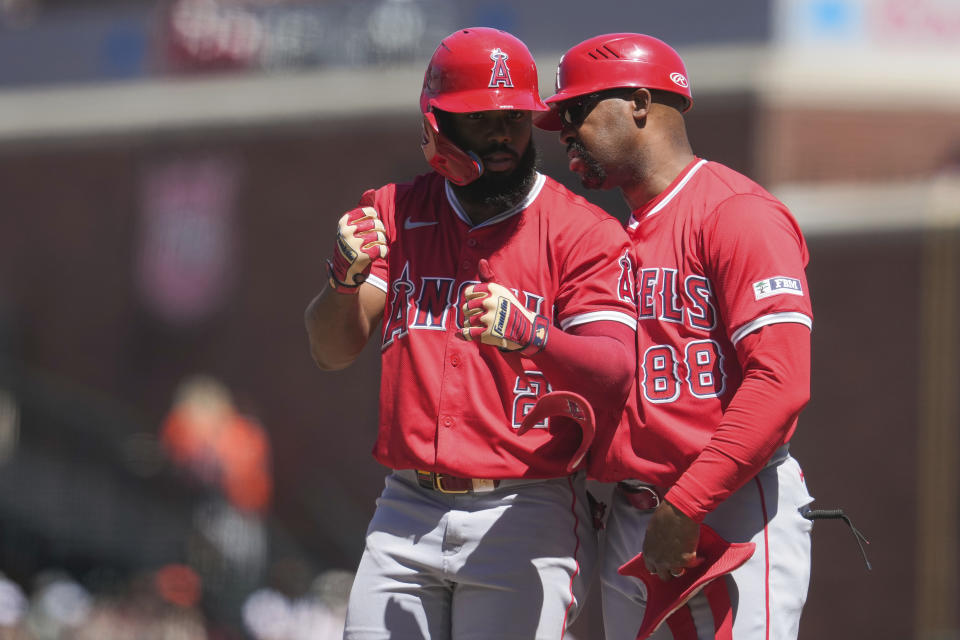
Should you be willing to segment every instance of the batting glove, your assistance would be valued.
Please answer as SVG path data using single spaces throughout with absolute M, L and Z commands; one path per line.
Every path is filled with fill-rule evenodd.
M 350 210 L 339 219 L 336 242 L 332 260 L 328 260 L 328 274 L 331 286 L 341 293 L 352 294 L 358 293 L 360 284 L 366 280 L 374 260 L 385 258 L 387 254 L 385 228 L 374 208 L 366 206 Z
M 508 289 L 494 282 L 486 282 L 469 286 L 465 291 L 465 302 L 462 307 L 465 319 L 463 328 L 460 335 L 466 340 L 471 341 L 476 340 L 484 344 L 496 346 L 502 351 L 517 352 L 525 356 L 531 356 L 541 351 L 547 343 L 550 323 L 548 319 L 525 308 Z

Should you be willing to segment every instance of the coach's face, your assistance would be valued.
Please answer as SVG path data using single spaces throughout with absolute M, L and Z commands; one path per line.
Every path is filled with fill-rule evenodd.
M 632 135 L 636 127 L 633 116 L 632 89 L 615 89 L 587 95 L 562 103 L 558 106 L 562 124 L 560 135 L 561 142 L 566 146 L 570 170 L 577 174 L 585 187 L 593 189 L 608 189 L 620 186 L 621 179 L 631 179 L 629 166 L 637 151 L 632 142 Z

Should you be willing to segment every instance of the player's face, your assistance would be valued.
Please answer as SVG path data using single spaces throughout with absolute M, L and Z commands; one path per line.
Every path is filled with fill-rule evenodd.
M 532 117 L 529 111 L 486 111 L 460 114 L 439 112 L 438 119 L 442 131 L 460 148 L 477 154 L 483 162 L 484 172 L 476 181 L 464 186 L 454 187 L 459 197 L 469 200 L 503 208 L 513 205 L 528 193 L 536 178 L 537 153 L 532 138 Z
M 450 113 L 448 120 L 450 131 L 445 132 L 458 146 L 467 151 L 471 151 L 479 156 L 483 162 L 485 172 L 505 174 L 516 170 L 520 164 L 520 159 L 526 151 L 532 139 L 532 119 L 530 111 L 508 110 L 496 110 L 467 113 Z
M 562 144 L 566 144 L 570 170 L 579 175 L 582 184 L 589 189 L 609 189 L 619 186 L 618 176 L 626 171 L 628 154 L 633 152 L 628 138 L 620 134 L 625 126 L 632 126 L 628 99 L 633 90 L 616 89 L 592 94 L 561 103 L 558 108 L 563 126 L 560 135 Z

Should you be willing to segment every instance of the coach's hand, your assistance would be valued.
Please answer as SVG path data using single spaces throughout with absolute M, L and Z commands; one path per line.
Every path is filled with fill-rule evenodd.
M 360 284 L 366 280 L 374 260 L 386 258 L 387 252 L 385 229 L 375 209 L 369 206 L 362 206 L 347 212 L 338 221 L 337 237 L 332 260 L 328 260 L 328 273 L 331 286 L 341 293 L 354 294 L 358 292 Z
M 542 350 L 546 345 L 549 329 L 549 321 L 545 316 L 536 314 L 524 307 L 508 289 L 494 282 L 486 282 L 468 286 L 465 291 L 465 302 L 462 307 L 465 319 L 460 336 L 468 341 L 476 340 L 484 344 L 493 345 L 504 351 L 519 351 L 522 355 L 531 356 Z
M 672 577 L 679 577 L 688 568 L 694 567 L 701 563 L 702 559 L 697 557 L 696 550 L 699 537 L 700 525 L 664 499 L 653 513 L 646 530 L 642 551 L 645 565 L 648 571 L 657 575 L 663 580 L 668 580 Z

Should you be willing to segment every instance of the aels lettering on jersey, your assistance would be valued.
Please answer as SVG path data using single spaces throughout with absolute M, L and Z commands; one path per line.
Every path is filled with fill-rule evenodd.
M 399 276 L 391 282 L 388 290 L 391 294 L 389 306 L 389 315 L 385 315 L 381 350 L 385 350 L 398 338 L 406 336 L 410 330 L 446 331 L 449 327 L 450 317 L 454 316 L 454 327 L 459 329 L 464 326 L 462 306 L 465 301 L 465 288 L 479 283 L 475 281 L 464 281 L 457 284 L 452 278 L 427 276 L 410 277 L 410 266 L 408 261 L 404 266 Z M 539 314 L 544 302 L 543 296 L 525 291 L 511 290 L 527 309 Z M 504 299 L 507 305 L 498 310 L 497 327 L 505 328 L 509 303 Z
M 759 300 L 777 295 L 786 294 L 804 296 L 801 282 L 799 279 L 785 276 L 776 276 L 752 283 L 755 299 Z
M 717 326 L 717 314 L 713 299 L 713 293 L 709 280 L 700 275 L 687 275 L 681 287 L 677 270 L 669 268 L 643 268 L 638 272 L 637 294 L 638 320 L 656 319 L 667 322 L 683 323 L 692 328 L 708 332 Z
M 491 52 L 490 56 L 494 63 L 491 72 L 491 77 L 488 86 L 490 88 L 502 87 L 507 88 L 513 88 L 514 86 L 506 60 L 510 57 L 498 47 Z

